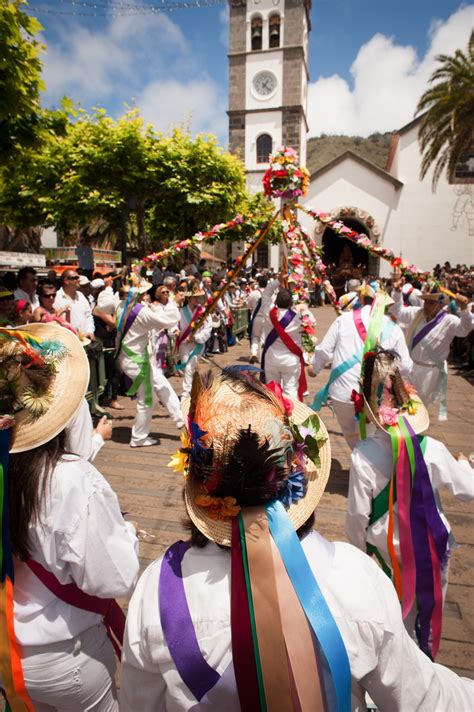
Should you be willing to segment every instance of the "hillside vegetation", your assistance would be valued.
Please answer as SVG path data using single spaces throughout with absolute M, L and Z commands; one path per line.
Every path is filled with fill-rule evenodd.
M 319 137 L 309 138 L 307 146 L 307 160 L 306 165 L 311 174 L 342 154 L 349 150 L 369 160 L 379 167 L 384 169 L 389 150 L 391 137 L 391 132 L 385 133 L 375 133 L 366 138 L 356 136 L 334 135 L 326 135 L 324 134 Z

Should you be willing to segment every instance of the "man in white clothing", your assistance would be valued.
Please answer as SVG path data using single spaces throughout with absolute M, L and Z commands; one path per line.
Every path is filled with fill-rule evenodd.
M 199 359 L 204 352 L 205 344 L 210 338 L 213 327 L 212 319 L 209 315 L 197 331 L 193 331 L 193 325 L 198 322 L 204 310 L 204 305 L 206 297 L 204 290 L 200 287 L 198 282 L 194 281 L 191 285 L 191 289 L 187 294 L 187 303 L 181 308 L 179 326 L 180 331 L 177 342 L 180 364 L 179 368 L 183 369 L 183 382 L 182 399 L 190 395 L 193 376 Z
M 361 371 L 362 353 L 372 314 L 372 303 L 376 295 L 372 287 L 365 285 L 366 294 L 362 298 L 365 304 L 361 309 L 342 314 L 334 321 L 320 344 L 316 346 L 312 364 L 313 374 L 317 375 L 327 364 L 331 362 L 331 372 L 328 383 L 325 388 L 317 394 L 313 407 L 318 411 L 329 397 L 343 434 L 350 448 L 354 447 L 359 438 L 359 425 L 355 416 L 354 405 L 351 399 L 352 391 L 358 390 Z M 406 376 L 410 373 L 412 364 L 402 331 L 389 317 L 384 316 L 382 321 L 379 340 L 384 348 L 396 351 L 400 361 L 400 369 Z M 387 306 L 393 301 L 383 295 Z M 369 426 L 368 432 L 372 431 L 373 426 Z
M 265 321 L 265 317 L 262 308 L 262 292 L 267 285 L 268 280 L 263 274 L 256 277 L 257 285 L 250 293 L 247 298 L 247 305 L 250 313 L 249 318 L 249 333 L 251 352 L 250 363 L 259 363 L 259 351 L 261 347 Z
M 130 288 L 124 287 L 121 294 L 123 300 L 117 310 L 117 323 L 120 342 L 118 360 L 119 367 L 132 382 L 128 393 L 132 395 L 137 394 L 137 409 L 130 442 L 131 447 L 138 447 L 155 445 L 157 441 L 149 436 L 152 421 L 153 407 L 153 372 L 150 364 L 149 343 L 151 332 L 155 330 L 175 328 L 179 318 L 179 312 L 174 302 L 170 302 L 164 307 L 155 308 L 151 305 L 141 305 L 137 299 L 131 300 L 126 308 L 126 301 Z M 139 287 L 141 293 L 146 293 L 151 285 L 145 284 L 143 288 Z
M 62 286 L 58 291 L 54 303 L 54 309 L 60 309 L 69 306 L 70 322 L 77 332 L 84 335 L 92 341 L 95 339 L 94 333 L 95 327 L 91 307 L 87 299 L 79 290 L 79 284 L 80 276 L 73 270 L 67 269 L 62 276 Z
M 393 281 L 393 294 L 394 304 L 391 310 L 399 324 L 404 326 L 406 333 L 406 339 L 413 365 L 411 378 L 423 401 L 427 404 L 440 399 L 439 420 L 447 420 L 446 388 L 447 384 L 447 359 L 451 342 L 454 337 L 466 337 L 474 327 L 474 319 L 466 297 L 457 294 L 456 301 L 461 312 L 461 317 L 449 313 L 444 309 L 449 300 L 448 296 L 438 290 L 423 294 L 423 307 L 408 306 L 404 304 L 402 292 L 402 279 Z
M 262 352 L 261 365 L 265 382 L 274 381 L 281 385 L 283 392 L 290 397 L 302 400 L 306 389 L 305 370 L 303 353 L 301 345 L 302 332 L 301 315 L 292 308 L 293 302 L 291 292 L 283 288 L 279 279 L 269 281 L 262 294 L 262 309 L 264 316 L 264 340 Z M 276 294 L 275 305 L 271 305 Z
M 31 305 L 33 311 L 40 306 L 39 299 L 36 292 L 38 284 L 37 272 L 31 267 L 25 266 L 19 270 L 17 277 L 18 286 L 14 293 L 15 300 L 24 300 Z

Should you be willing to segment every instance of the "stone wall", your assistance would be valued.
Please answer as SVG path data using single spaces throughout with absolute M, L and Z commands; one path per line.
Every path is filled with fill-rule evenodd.
M 242 52 L 246 52 L 246 33 L 247 29 L 246 14 L 246 1 L 237 6 L 230 3 L 229 30 L 229 53 Z
M 304 25 L 304 17 L 306 12 L 304 0 L 285 0 L 285 16 L 284 21 L 285 25 L 284 32 L 284 42 L 285 46 L 301 45 L 303 41 Z
M 285 146 L 291 146 L 299 152 L 300 150 L 301 127 L 301 123 L 303 120 L 303 111 L 301 106 L 297 105 L 297 106 L 284 107 L 282 113 L 282 144 Z
M 246 55 L 229 56 L 229 111 L 239 111 L 245 109 L 245 92 L 246 70 Z
M 229 111 L 229 151 L 234 154 L 239 154 L 243 161 L 245 159 L 245 130 L 246 120 L 244 111 L 240 111 L 233 112 Z
M 284 48 L 283 73 L 283 88 L 282 105 L 285 106 L 297 104 L 301 104 L 302 100 L 302 64 L 304 61 L 303 47 Z

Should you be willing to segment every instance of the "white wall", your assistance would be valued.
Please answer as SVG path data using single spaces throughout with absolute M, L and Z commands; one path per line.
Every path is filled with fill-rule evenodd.
M 397 207 L 400 199 L 400 194 L 391 183 L 351 158 L 348 158 L 311 182 L 308 194 L 301 202 L 306 207 L 325 212 L 329 212 L 345 206 L 356 207 L 370 214 L 381 229 L 379 244 L 384 244 L 386 229 L 390 216 Z M 300 212 L 299 220 L 308 233 L 313 234 L 316 224 L 312 218 Z
M 265 109 L 282 106 L 283 51 L 282 50 L 276 50 L 264 54 L 253 52 L 247 56 L 246 71 L 246 109 Z M 253 80 L 254 76 L 264 70 L 270 71 L 276 76 L 277 82 L 276 92 L 269 97 L 258 97 L 252 92 Z
M 404 184 L 398 208 L 391 216 L 386 235 L 386 242 L 397 254 L 401 253 L 403 258 L 423 270 L 431 270 L 435 264 L 448 261 L 452 264 L 465 263 L 469 265 L 474 263 L 474 184 L 466 184 L 450 185 L 444 176 L 440 180 L 435 194 L 431 189 L 432 171 L 421 182 L 419 178 L 419 168 L 421 161 L 417 138 L 418 125 L 400 136 L 395 164 L 393 170 L 397 169 L 397 176 Z M 389 273 L 387 266 L 383 274 Z
M 246 115 L 245 138 L 245 165 L 247 170 L 252 170 L 259 169 L 266 170 L 268 163 L 264 164 L 257 164 L 256 159 L 256 141 L 259 135 L 266 133 L 272 136 L 273 142 L 273 149 L 281 145 L 282 137 L 282 119 L 280 111 L 252 113 Z

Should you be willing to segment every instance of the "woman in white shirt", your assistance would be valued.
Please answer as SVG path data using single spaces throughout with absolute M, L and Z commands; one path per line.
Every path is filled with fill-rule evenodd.
M 0 357 L 7 368 L 21 360 L 21 368 L 13 371 L 17 397 L 24 407 L 16 412 L 11 433 L 9 472 L 10 537 L 14 566 L 14 630 L 19 647 L 26 691 L 36 712 L 117 711 L 118 707 L 114 676 L 116 667 L 112 644 L 105 627 L 113 613 L 120 623 L 112 622 L 112 631 L 119 640 L 121 611 L 112 599 L 130 596 L 138 571 L 137 542 L 134 526 L 123 520 L 117 497 L 101 474 L 86 460 L 67 452 L 65 425 L 82 402 L 88 380 L 88 365 L 82 346 L 75 336 L 57 324 L 27 325 L 20 333 L 0 330 Z M 0 385 L 3 419 L 14 419 L 8 413 L 13 412 L 7 393 Z M 11 709 L 24 709 L 15 705 L 14 694 Z

